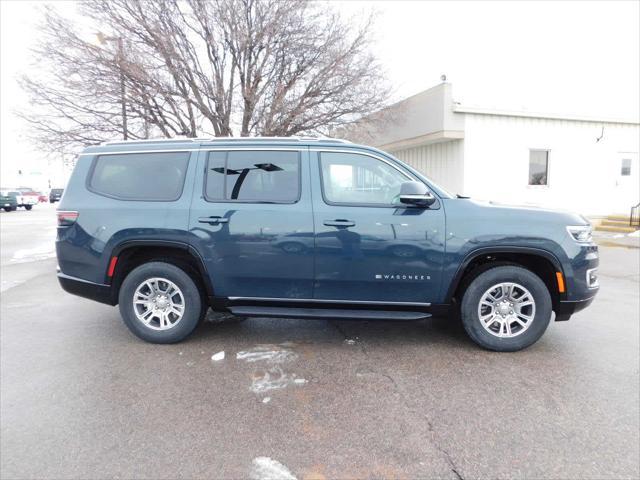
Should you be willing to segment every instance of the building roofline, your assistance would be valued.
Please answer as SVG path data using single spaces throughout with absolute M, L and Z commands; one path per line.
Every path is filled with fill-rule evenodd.
M 598 123 L 612 123 L 621 124 L 640 125 L 640 120 L 604 117 L 596 117 L 568 114 L 559 114 L 517 111 L 501 110 L 455 104 L 453 110 L 456 113 L 464 113 L 499 116 L 521 117 L 546 119 L 563 120 L 578 121 Z

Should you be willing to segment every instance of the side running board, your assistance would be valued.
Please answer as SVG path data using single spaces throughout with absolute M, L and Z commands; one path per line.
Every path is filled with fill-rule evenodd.
M 285 307 L 240 306 L 228 306 L 229 310 L 235 315 L 249 317 L 276 317 L 310 319 L 343 319 L 366 320 L 403 320 L 407 321 L 424 319 L 432 316 L 428 313 L 409 311 L 391 311 L 369 310 L 335 309 L 324 309 Z

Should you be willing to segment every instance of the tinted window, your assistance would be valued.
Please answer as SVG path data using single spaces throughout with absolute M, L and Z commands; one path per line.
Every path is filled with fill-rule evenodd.
M 90 182 L 91 189 L 97 193 L 122 199 L 140 200 L 172 201 L 178 199 L 181 195 L 189 157 L 189 152 L 153 153 L 110 155 L 99 156 L 96 160 Z
M 370 204 L 380 204 L 389 205 L 397 203 L 401 184 L 411 179 L 387 163 L 369 156 L 347 153 L 336 153 L 322 152 L 321 157 L 321 165 L 323 189 L 323 194 L 326 200 L 331 203 Z
M 548 150 L 530 150 L 529 173 L 529 185 L 548 185 Z
M 207 199 L 212 200 L 263 202 L 294 202 L 298 200 L 300 191 L 299 172 L 299 153 L 292 151 L 232 151 L 228 152 L 210 152 L 207 167 L 207 174 L 205 190 Z

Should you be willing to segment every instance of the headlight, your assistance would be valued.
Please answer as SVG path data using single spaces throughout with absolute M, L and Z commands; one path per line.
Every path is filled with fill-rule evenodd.
M 568 232 L 574 240 L 580 243 L 590 243 L 592 240 L 592 227 L 589 225 L 582 226 L 566 226 Z

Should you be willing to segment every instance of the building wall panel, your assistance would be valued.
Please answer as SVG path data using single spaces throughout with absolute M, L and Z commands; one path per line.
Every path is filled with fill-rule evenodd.
M 452 193 L 463 193 L 464 187 L 464 179 L 463 156 L 464 148 L 463 144 L 464 140 L 452 140 L 418 147 L 394 151 L 389 152 L 400 160 L 414 167 L 436 183 Z
M 514 204 L 522 204 L 571 210 L 587 215 L 604 215 L 612 213 L 628 213 L 630 206 L 640 201 L 640 166 L 638 162 L 638 151 L 640 147 L 640 126 L 632 124 L 517 117 L 466 113 L 464 149 L 464 179 L 465 193 L 476 198 Z M 528 186 L 529 149 L 549 149 L 549 171 L 548 186 Z M 621 163 L 623 158 L 633 159 L 631 176 L 621 177 Z

